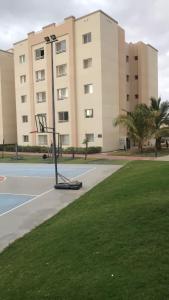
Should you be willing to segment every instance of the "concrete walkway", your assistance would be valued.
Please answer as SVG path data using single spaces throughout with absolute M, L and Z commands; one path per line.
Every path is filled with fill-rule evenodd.
M 138 160 L 145 161 L 143 160 L 150 161 L 148 160 L 153 160 L 157 159 L 155 157 L 151 157 L 137 156 L 131 156 L 123 155 L 125 156 L 120 155 L 114 156 L 110 154 L 112 153 L 101 153 L 97 154 L 92 154 L 88 155 L 89 158 L 93 158 L 92 157 L 97 159 L 101 159 L 116 160 L 121 160 L 134 161 Z
M 40 195 L 36 197 L 31 201 L 17 208 L 12 211 L 5 214 L 0 217 L 0 252 L 11 243 L 17 239 L 21 237 L 46 220 L 50 218 L 56 214 L 65 207 L 75 200 L 88 191 L 97 184 L 113 173 L 117 171 L 122 166 L 116 165 L 117 166 L 109 165 L 92 165 L 91 173 L 89 172 L 80 176 L 77 179 L 83 182 L 83 188 L 77 191 L 69 190 L 55 190 L 52 188 L 53 184 L 53 179 L 49 179 L 49 181 L 46 185 L 45 190 Z
M 161 161 L 169 161 L 169 155 L 165 156 L 159 157 L 158 156 L 156 160 Z

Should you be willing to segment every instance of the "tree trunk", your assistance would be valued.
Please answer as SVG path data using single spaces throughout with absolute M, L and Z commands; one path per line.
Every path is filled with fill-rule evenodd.
M 138 147 L 139 152 L 143 153 L 143 143 L 144 142 L 140 141 L 139 140 Z
M 161 150 L 161 137 L 160 137 L 156 139 L 156 144 L 157 150 Z
M 158 143 L 156 138 L 155 145 L 155 157 L 159 156 L 158 155 L 158 146 L 157 145 Z

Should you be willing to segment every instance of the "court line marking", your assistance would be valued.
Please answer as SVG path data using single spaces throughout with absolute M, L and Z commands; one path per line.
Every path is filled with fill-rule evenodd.
M 8 178 L 33 178 L 48 179 L 46 178 L 52 179 L 56 177 L 54 176 L 31 176 L 33 175 L 27 176 L 20 176 L 14 175 L 16 176 L 8 176 Z M 88 173 L 96 169 L 96 167 L 95 167 L 93 168 L 92 168 L 74 177 L 71 177 L 68 179 L 73 180 L 87 174 Z
M 48 178 L 51 179 L 55 178 L 55 176 L 30 176 L 32 175 L 28 176 L 19 176 L 15 175 L 17 176 L 9 176 L 7 177 L 14 178 L 37 178 L 44 179 Z M 71 177 L 68 179 L 73 180 L 87 174 L 87 173 L 91 173 L 90 172 L 95 170 L 97 168 L 96 167 L 92 168 L 74 177 Z
M 21 196 L 28 196 L 32 197 L 39 196 L 37 194 L 31 195 L 33 194 L 25 194 L 11 193 L 5 193 L 7 192 L 3 193 L 4 192 L 0 193 L 0 195 L 8 195 Z
M 31 176 L 33 175 L 27 176 L 22 176 L 18 175 L 20 176 L 14 175 L 16 176 L 6 176 L 9 178 L 36 178 L 45 179 L 50 178 L 48 179 L 55 178 L 54 176 Z
M 95 167 L 91 169 L 86 171 L 87 172 L 81 173 L 81 174 L 71 178 L 69 179 L 73 180 L 77 178 L 84 176 L 82 175 L 86 175 L 86 174 L 91 172 L 92 171 L 96 170 L 96 167 Z
M 0 217 L 1 217 L 12 212 L 18 208 L 19 208 L 30 203 L 35 200 L 54 190 L 54 188 L 51 189 L 46 191 L 27 201 L 17 206 L 16 206 L 13 208 L 1 214 L 0 213 Z

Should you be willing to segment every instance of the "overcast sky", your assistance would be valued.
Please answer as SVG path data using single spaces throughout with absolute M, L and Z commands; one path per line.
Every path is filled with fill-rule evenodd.
M 126 35 L 126 40 L 129 42 L 135 42 L 140 40 L 151 44 L 159 50 L 159 95 L 162 96 L 163 100 L 168 99 L 169 101 L 169 0 L 143 0 L 139 1 L 135 0 L 30 0 L 26 1 L 22 0 L 0 0 L 0 48 L 5 50 L 11 47 L 14 42 L 26 38 L 27 32 L 40 30 L 43 26 L 53 22 L 57 23 L 62 22 L 64 18 L 70 15 L 77 17 L 81 16 L 97 9 L 101 9 L 118 21 L 121 26 L 125 29 Z

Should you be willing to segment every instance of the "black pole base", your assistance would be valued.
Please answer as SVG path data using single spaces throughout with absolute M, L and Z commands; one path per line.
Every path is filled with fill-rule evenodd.
M 66 182 L 56 184 L 54 187 L 55 189 L 59 189 L 72 190 L 79 190 L 82 186 L 82 182 L 78 182 L 78 181 L 76 182 L 70 182 L 66 183 Z

